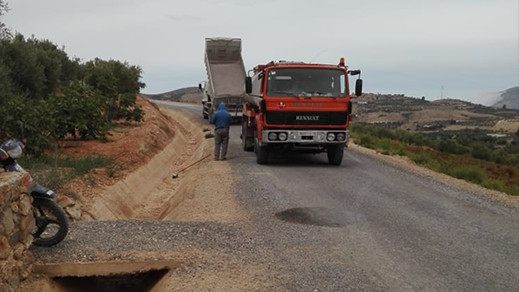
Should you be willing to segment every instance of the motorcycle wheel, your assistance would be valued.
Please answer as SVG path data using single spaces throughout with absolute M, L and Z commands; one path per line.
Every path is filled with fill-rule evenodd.
M 33 234 L 33 244 L 40 246 L 52 246 L 62 241 L 66 236 L 68 232 L 68 219 L 63 209 L 58 204 L 51 200 L 40 198 L 34 198 L 33 204 L 33 213 L 36 225 L 36 230 Z

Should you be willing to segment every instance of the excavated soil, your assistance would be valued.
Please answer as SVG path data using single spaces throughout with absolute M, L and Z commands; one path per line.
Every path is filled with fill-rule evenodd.
M 213 129 L 177 109 L 159 108 L 140 96 L 137 103 L 146 111 L 144 122 L 132 124 L 121 124 L 115 129 L 107 142 L 97 141 L 66 141 L 65 150 L 69 153 L 80 156 L 98 154 L 113 158 L 115 162 L 113 169 L 98 169 L 85 177 L 72 181 L 60 191 L 62 195 L 59 201 L 76 220 L 116 220 L 131 219 L 154 220 L 208 220 L 208 215 L 213 220 L 228 222 L 243 214 L 223 212 L 234 205 L 231 199 L 224 196 L 228 191 L 233 180 L 229 164 L 225 162 L 216 162 L 212 160 L 212 155 L 214 139 L 204 137 Z

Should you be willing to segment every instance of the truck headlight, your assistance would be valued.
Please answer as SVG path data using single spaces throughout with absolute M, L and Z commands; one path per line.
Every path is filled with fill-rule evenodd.
M 277 140 L 277 134 L 274 132 L 272 132 L 268 134 L 268 139 L 274 141 L 272 140 Z
M 333 133 L 328 133 L 327 136 L 327 140 L 330 141 L 331 141 L 335 140 L 335 134 Z
M 345 141 L 345 134 L 343 133 L 338 133 L 337 136 L 336 135 L 338 141 Z
M 287 139 L 287 133 L 281 132 L 278 136 L 279 140 L 284 141 L 288 140 Z

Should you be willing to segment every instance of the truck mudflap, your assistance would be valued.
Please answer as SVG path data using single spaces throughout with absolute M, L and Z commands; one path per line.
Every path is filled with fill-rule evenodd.
M 227 106 L 226 104 L 227 110 L 231 115 L 234 118 L 241 118 L 243 114 L 242 105 L 242 103 L 238 103 L 240 104 L 230 104 Z
M 350 136 L 349 130 L 263 130 L 261 140 L 262 144 L 278 143 L 282 143 L 319 144 L 347 144 Z
M 212 105 L 215 112 L 221 102 L 225 103 L 226 110 L 229 112 L 234 119 L 238 119 L 239 117 L 240 121 L 243 114 L 243 103 L 241 97 L 226 97 L 224 98 L 218 98 L 214 100 L 214 104 Z

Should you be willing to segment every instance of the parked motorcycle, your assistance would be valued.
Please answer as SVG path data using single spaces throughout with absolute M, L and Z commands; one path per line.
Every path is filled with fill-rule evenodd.
M 64 210 L 53 200 L 56 196 L 55 192 L 43 186 L 36 184 L 31 184 L 29 192 L 33 199 L 33 214 L 35 221 L 35 231 L 32 235 L 34 236 L 33 244 L 40 246 L 52 246 L 62 241 L 66 236 L 68 232 L 68 220 Z M 23 143 L 14 139 L 12 139 L 5 142 L 0 145 L 0 161 L 3 167 L 6 172 L 26 172 L 17 162 L 16 159 L 22 156 L 24 147 Z

